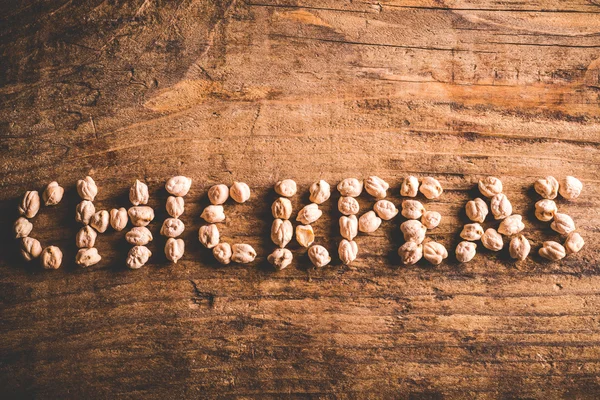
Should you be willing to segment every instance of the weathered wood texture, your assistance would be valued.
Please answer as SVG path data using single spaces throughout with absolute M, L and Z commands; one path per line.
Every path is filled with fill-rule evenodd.
M 0 384 L 3 398 L 436 398 L 600 398 L 600 254 L 600 98 L 600 7 L 598 1 L 466 1 L 201 1 L 14 0 L 0 5 L 0 240 Z M 426 203 L 443 214 L 443 223 L 431 235 L 452 249 L 465 218 L 462 210 L 480 177 L 491 174 L 501 177 L 516 212 L 523 213 L 535 253 L 543 240 L 558 238 L 547 225 L 533 218 L 534 180 L 548 174 L 578 176 L 586 186 L 579 201 L 558 203 L 561 210 L 572 215 L 587 243 L 583 251 L 556 263 L 545 263 L 535 254 L 522 263 L 512 262 L 506 254 L 483 251 L 470 264 L 458 265 L 453 256 L 440 266 L 400 267 L 395 251 L 400 244 L 399 219 L 385 223 L 376 234 L 359 236 L 360 255 L 355 269 L 343 268 L 335 256 L 331 266 L 315 272 L 296 243 L 292 247 L 296 261 L 290 269 L 274 273 L 264 259 L 274 246 L 269 241 L 271 186 L 278 178 L 296 178 L 302 192 L 294 200 L 295 210 L 307 202 L 308 184 L 320 178 L 335 182 L 343 177 L 376 174 L 392 182 L 392 199 L 399 204 L 398 187 L 406 173 L 438 176 L 446 190 L 441 200 Z M 100 185 L 97 207 L 127 206 L 127 190 L 135 178 L 145 179 L 151 189 L 151 204 L 157 211 L 152 263 L 137 271 L 126 270 L 124 233 L 109 232 L 98 237 L 102 263 L 85 271 L 75 266 L 74 182 L 89 173 Z M 224 240 L 249 242 L 260 252 L 255 265 L 220 267 L 197 241 L 199 217 L 210 184 L 246 180 L 255 192 L 249 204 L 227 203 Z M 26 190 L 41 189 L 53 179 L 67 187 L 66 200 L 55 209 L 44 208 L 35 219 L 34 237 L 63 248 L 66 262 L 59 271 L 47 272 L 21 261 L 10 232 L 19 196 Z M 183 219 L 187 225 L 185 258 L 174 267 L 165 262 L 158 230 L 165 213 L 164 179 L 180 172 L 195 179 Z M 336 195 L 324 206 L 325 216 L 315 224 L 319 242 L 337 255 Z M 365 195 L 359 199 L 364 210 L 374 202 Z

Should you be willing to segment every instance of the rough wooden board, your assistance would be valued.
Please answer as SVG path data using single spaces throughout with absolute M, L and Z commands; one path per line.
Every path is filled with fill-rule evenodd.
M 600 109 L 599 105 L 600 9 L 594 1 L 430 1 L 350 2 L 336 1 L 277 2 L 125 1 L 6 1 L 0 7 L 0 218 L 2 250 L 0 254 L 0 384 L 6 397 L 67 398 L 281 398 L 598 398 L 600 394 L 599 257 L 600 237 Z M 533 181 L 543 175 L 575 175 L 585 183 L 583 195 L 576 203 L 559 202 L 559 208 L 573 217 L 587 242 L 583 252 L 549 264 L 534 255 L 521 264 L 484 250 L 467 266 L 452 259 L 440 266 L 400 267 L 395 251 L 401 242 L 397 220 L 385 224 L 373 235 L 359 237 L 360 256 L 353 271 L 338 265 L 336 195 L 323 207 L 324 217 L 315 224 L 317 240 L 334 254 L 333 266 L 315 272 L 296 243 L 291 246 L 296 260 L 293 267 L 275 274 L 264 259 L 273 247 L 268 238 L 273 182 L 286 176 L 298 180 L 301 194 L 293 200 L 295 211 L 308 202 L 307 188 L 320 177 L 333 183 L 347 176 L 379 175 L 392 183 L 391 199 L 398 204 L 399 181 L 408 173 L 437 176 L 446 190 L 442 198 L 426 205 L 443 213 L 443 223 L 431 235 L 450 248 L 457 244 L 465 202 L 476 195 L 475 183 L 488 173 L 501 177 L 517 212 L 524 214 L 535 251 L 543 241 L 557 236 L 533 217 Z M 136 272 L 125 270 L 123 263 L 128 247 L 121 233 L 111 232 L 98 236 L 103 262 L 85 271 L 75 267 L 74 182 L 89 173 L 99 182 L 98 208 L 127 206 L 127 191 L 134 178 L 145 179 L 151 190 L 151 205 L 157 210 L 153 263 Z M 250 242 L 259 252 L 256 265 L 220 267 L 195 238 L 209 185 L 246 180 L 255 194 L 247 205 L 226 204 L 225 240 Z M 45 272 L 20 260 L 10 232 L 19 196 L 56 179 L 68 188 L 64 202 L 53 210 L 44 208 L 35 219 L 35 237 L 63 248 L 67 262 L 59 271 Z M 195 182 L 186 204 L 186 256 L 176 267 L 166 264 L 158 231 L 165 217 L 163 181 L 177 172 L 192 176 Z M 364 210 L 374 202 L 364 195 L 360 204 Z

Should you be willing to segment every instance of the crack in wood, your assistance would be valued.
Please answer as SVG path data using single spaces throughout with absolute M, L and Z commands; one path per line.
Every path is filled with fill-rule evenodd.
M 214 304 L 216 296 L 212 293 L 208 292 L 204 292 L 199 289 L 195 281 L 191 279 L 188 280 L 192 285 L 195 296 L 191 299 L 197 304 L 203 304 L 207 302 L 209 308 L 214 308 Z
M 269 35 L 269 37 L 278 38 L 282 38 L 296 40 L 314 41 L 328 43 L 353 45 L 362 46 L 384 47 L 391 48 L 397 48 L 415 50 L 431 51 L 450 52 L 464 52 L 488 54 L 497 54 L 497 51 L 476 50 L 457 48 L 426 46 L 401 45 L 385 43 L 363 42 L 347 40 L 312 37 L 296 35 L 290 35 L 275 33 Z

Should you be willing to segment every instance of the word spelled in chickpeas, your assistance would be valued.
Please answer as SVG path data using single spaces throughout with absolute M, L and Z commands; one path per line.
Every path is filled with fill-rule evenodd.
M 338 191 L 337 208 L 339 221 L 338 258 L 343 265 L 350 266 L 359 258 L 359 246 L 355 240 L 357 236 L 374 234 L 384 224 L 397 224 L 404 241 L 398 248 L 399 261 L 405 265 L 416 264 L 423 258 L 432 265 L 439 265 L 450 256 L 445 245 L 431 238 L 443 217 L 436 209 L 436 201 L 445 193 L 441 183 L 433 177 L 406 176 L 400 184 L 401 204 L 396 204 L 387 196 L 391 185 L 379 176 L 370 176 L 365 179 L 351 177 L 341 180 L 334 188 Z M 88 176 L 76 182 L 76 189 L 81 200 L 75 208 L 75 221 L 82 225 L 75 238 L 77 250 L 74 261 L 83 268 L 101 263 L 102 257 L 95 246 L 99 235 L 111 228 L 118 233 L 132 225 L 123 238 L 132 246 L 124 263 L 131 269 L 139 269 L 148 263 L 153 255 L 147 246 L 155 239 L 151 230 L 156 211 L 148 205 L 150 193 L 147 183 L 136 180 L 129 189 L 130 208 L 121 207 L 108 210 L 97 210 L 94 203 L 99 191 L 94 178 Z M 513 206 L 499 178 L 489 176 L 481 179 L 477 186 L 481 196 L 467 201 L 464 209 L 467 220 L 457 236 L 462 239 L 454 249 L 454 259 L 460 263 L 468 263 L 477 256 L 478 242 L 489 251 L 498 252 L 507 247 L 507 253 L 516 261 L 527 260 L 532 248 L 532 240 L 526 236 L 526 226 L 522 215 L 513 213 Z M 294 239 L 316 269 L 332 264 L 330 253 L 318 240 L 313 226 L 323 215 L 322 205 L 331 198 L 331 185 L 325 180 L 316 181 L 308 187 L 310 203 L 304 205 L 294 214 L 294 204 L 300 202 L 297 183 L 291 179 L 284 179 L 275 183 L 273 190 L 277 196 L 271 205 L 272 220 L 270 234 L 274 249 L 264 258 L 278 271 L 293 265 L 294 254 L 288 246 Z M 571 175 L 560 179 L 548 176 L 536 181 L 532 186 L 541 199 L 535 203 L 535 218 L 547 224 L 558 236 L 557 240 L 548 240 L 537 244 L 539 256 L 550 261 L 557 261 L 582 249 L 584 241 L 571 217 L 559 211 L 555 199 L 559 196 L 568 201 L 576 201 L 583 189 L 583 183 Z M 252 199 L 249 184 L 235 181 L 229 186 L 221 183 L 211 186 L 207 192 L 208 203 L 199 216 L 205 223 L 198 228 L 198 242 L 211 251 L 215 260 L 222 265 L 253 263 L 258 255 L 251 244 L 225 242 L 221 234 L 227 220 L 226 209 L 229 199 L 240 204 Z M 39 240 L 32 237 L 33 222 L 42 205 L 52 208 L 60 204 L 65 190 L 55 181 L 48 184 L 41 197 L 37 191 L 26 191 L 18 207 L 18 216 L 13 226 L 15 238 L 19 240 L 22 257 L 27 261 L 40 258 L 43 269 L 59 269 L 63 260 L 63 252 L 55 245 L 42 246 Z M 168 195 L 165 206 L 168 217 L 162 222 L 159 233 L 166 238 L 164 253 L 166 259 L 174 265 L 185 256 L 185 243 L 181 236 L 187 228 L 180 218 L 185 212 L 185 197 L 192 189 L 192 179 L 185 176 L 176 176 L 167 180 L 164 187 Z M 361 203 L 357 200 L 364 192 L 373 205 L 361 213 Z

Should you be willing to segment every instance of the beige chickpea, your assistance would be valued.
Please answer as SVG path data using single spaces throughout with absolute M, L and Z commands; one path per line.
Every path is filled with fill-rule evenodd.
M 502 181 L 494 176 L 489 176 L 479 180 L 478 185 L 479 190 L 485 197 L 490 198 L 498 194 L 502 193 L 503 188 Z
M 91 218 L 88 224 L 93 227 L 99 233 L 104 233 L 108 229 L 110 216 L 108 210 L 102 210 L 95 213 Z
M 95 213 L 95 206 L 91 201 L 87 200 L 83 200 L 76 206 L 76 210 L 75 219 L 76 221 L 85 225 L 89 224 L 91 219 Z
M 459 262 L 464 263 L 471 261 L 475 257 L 477 245 L 473 242 L 467 241 L 463 241 L 458 244 L 456 248 L 455 253 L 456 257 Z
M 401 260 L 404 265 L 412 265 L 417 263 L 423 256 L 423 246 L 412 241 L 408 241 L 398 248 L 398 255 L 400 256 Z
M 409 176 L 403 179 L 400 191 L 401 196 L 408 197 L 416 197 L 418 193 L 419 185 L 419 181 L 417 177 L 413 176 Z
M 31 232 L 33 229 L 33 225 L 30 221 L 23 217 L 19 217 L 15 222 L 13 226 L 13 230 L 15 235 L 15 238 L 21 238 L 28 237 Z
M 357 257 L 358 251 L 358 247 L 356 241 L 350 241 L 343 239 L 340 243 L 338 247 L 338 254 L 340 259 L 344 265 L 350 265 Z
M 52 181 L 47 187 L 43 193 L 42 197 L 45 205 L 50 206 L 56 205 L 62 200 L 64 193 L 64 188 L 59 185 L 57 181 Z
M 36 216 L 40 208 L 41 203 L 38 191 L 27 191 L 24 196 L 18 208 L 19 214 L 27 218 L 32 218 Z
M 95 241 L 97 237 L 97 232 L 93 229 L 88 224 L 80 229 L 76 235 L 76 246 L 79 248 L 90 248 L 94 247 Z
M 234 182 L 229 191 L 230 197 L 235 201 L 239 203 L 243 203 L 250 199 L 251 194 L 249 186 L 245 183 L 241 182 Z
M 510 255 L 513 259 L 524 260 L 529 255 L 531 247 L 529 242 L 524 235 L 519 235 L 513 238 L 512 238 L 509 244 L 509 251 Z
M 295 230 L 296 234 L 296 239 L 299 244 L 307 249 L 314 241 L 315 237 L 314 232 L 312 226 L 308 225 L 297 225 Z
M 546 222 L 551 221 L 554 217 L 555 213 L 558 211 L 556 203 L 550 199 L 543 199 L 535 202 L 535 215 L 538 220 Z
M 27 261 L 30 261 L 35 258 L 39 257 L 42 252 L 42 248 L 40 242 L 36 239 L 29 237 L 22 237 L 21 240 L 21 244 L 20 249 L 22 257 Z
M 480 198 L 475 199 L 467 202 L 465 209 L 467 217 L 472 221 L 480 223 L 483 223 L 485 219 L 488 214 L 488 207 L 485 201 Z
M 201 244 L 206 248 L 211 249 L 218 245 L 220 240 L 220 234 L 218 228 L 215 224 L 211 224 L 207 225 L 204 225 L 199 228 L 198 237 Z
M 268 262 L 272 264 L 276 270 L 282 270 L 286 268 L 291 264 L 293 259 L 293 255 L 291 251 L 287 249 L 283 248 L 276 248 L 267 258 Z
M 83 267 L 88 267 L 96 264 L 101 261 L 101 257 L 96 248 L 80 248 L 76 254 L 75 263 Z
M 331 261 L 331 257 L 329 256 L 329 252 L 322 246 L 318 245 L 314 245 L 309 248 L 308 253 L 309 258 L 315 267 L 320 268 L 324 267 Z
M 507 236 L 511 236 L 516 234 L 522 231 L 526 227 L 522 221 L 522 216 L 517 214 L 508 217 L 503 220 L 499 225 L 498 232 L 502 234 Z
M 200 217 L 206 221 L 206 222 L 210 224 L 223 222 L 225 219 L 224 209 L 222 205 L 208 205 L 203 211 Z
M 555 231 L 563 235 L 567 235 L 572 232 L 575 231 L 576 227 L 574 222 L 571 217 L 566 214 L 556 212 L 554 215 L 554 219 L 550 226 Z
M 358 213 L 360 208 L 358 201 L 354 197 L 343 196 L 338 199 L 338 209 L 342 214 L 347 215 L 354 215 Z
M 286 179 L 279 181 L 275 184 L 274 188 L 275 192 L 281 196 L 287 197 L 291 197 L 295 195 L 297 191 L 297 185 L 295 181 L 291 179 Z
M 539 255 L 551 261 L 558 261 L 566 256 L 566 250 L 560 243 L 553 241 L 547 241 L 543 243 L 543 247 L 539 249 Z
M 363 189 L 363 182 L 355 178 L 346 178 L 340 182 L 337 186 L 337 188 L 341 195 L 345 197 L 356 197 L 360 195 Z
M 445 247 L 440 243 L 433 241 L 423 244 L 423 257 L 427 260 L 434 265 L 439 265 L 442 261 L 448 257 L 448 253 Z
M 548 176 L 537 180 L 534 184 L 534 189 L 539 195 L 545 199 L 554 199 L 557 197 L 559 186 L 559 182 L 552 176 Z
M 41 254 L 40 258 L 43 269 L 57 269 L 61 266 L 62 262 L 63 255 L 61 250 L 55 246 L 49 246 L 44 248 Z
M 416 200 L 412 200 L 403 200 L 402 205 L 402 214 L 405 218 L 410 219 L 418 219 L 422 217 L 425 212 L 425 208 L 421 202 Z
M 378 229 L 381 224 L 382 220 L 377 215 L 374 211 L 368 211 L 359 218 L 358 223 L 358 227 L 359 231 L 366 233 L 370 233 L 374 232 Z
M 484 232 L 483 227 L 478 223 L 465 224 L 462 231 L 459 236 L 465 240 L 471 241 L 475 241 L 480 240 Z
M 282 197 L 277 198 L 272 204 L 271 209 L 273 218 L 278 219 L 290 219 L 292 212 L 292 203 L 288 198 Z
M 340 233 L 342 237 L 350 241 L 351 241 L 357 236 L 358 230 L 358 219 L 354 214 L 349 216 L 344 216 L 340 217 L 339 221 Z
M 95 198 L 98 192 L 97 186 L 94 180 L 90 176 L 86 176 L 83 180 L 78 180 L 77 183 L 76 188 L 79 195 L 83 200 L 94 201 Z
M 491 198 L 490 205 L 491 210 L 493 215 L 496 220 L 501 220 L 506 218 L 512 214 L 513 210 L 511 202 L 508 200 L 507 196 L 501 193 L 495 195 Z
M 443 192 L 443 188 L 438 180 L 432 177 L 426 177 L 422 179 L 419 190 L 427 199 L 436 199 L 440 197 Z
M 184 212 L 185 208 L 184 201 L 183 197 L 169 196 L 166 202 L 166 210 L 169 215 L 174 218 L 179 218 Z
M 229 243 L 222 242 L 218 244 L 212 249 L 213 255 L 218 262 L 224 265 L 230 264 L 232 255 L 232 251 L 231 247 Z
M 174 218 L 166 218 L 163 223 L 160 232 L 161 235 L 170 238 L 175 238 L 179 236 L 183 233 L 185 229 L 185 225 L 180 219 Z
M 319 180 L 319 181 L 312 184 L 309 189 L 310 195 L 309 200 L 314 203 L 321 204 L 326 201 L 330 198 L 331 191 L 330 186 L 327 182 L 323 180 Z
M 570 254 L 579 252 L 584 245 L 584 241 L 580 234 L 576 232 L 572 232 L 567 235 L 567 237 L 564 246 L 566 250 L 567 253 Z
M 149 199 L 149 193 L 148 186 L 144 183 L 136 179 L 135 183 L 130 187 L 129 198 L 130 202 L 135 206 L 147 204 Z
M 382 179 L 376 176 L 369 176 L 364 182 L 364 187 L 367 192 L 372 196 L 377 199 L 381 199 L 385 198 L 387 194 L 387 190 L 389 189 L 389 184 Z
M 164 252 L 167 259 L 173 263 L 177 263 L 181 259 L 184 254 L 185 250 L 185 244 L 183 239 L 170 238 L 165 242 Z
M 271 231 L 271 239 L 273 243 L 282 248 L 286 246 L 291 240 L 294 232 L 292 224 L 289 220 L 275 219 L 272 224 Z
M 238 263 L 244 264 L 249 263 L 254 261 L 257 254 L 251 245 L 247 244 L 234 244 L 232 247 L 232 252 L 231 261 Z
M 572 176 L 567 176 L 561 180 L 559 186 L 559 192 L 562 197 L 568 200 L 574 200 L 579 197 L 582 190 L 583 186 L 582 182 L 576 178 Z
M 127 242 L 135 246 L 146 246 L 149 242 L 153 240 L 153 236 L 151 232 L 148 228 L 144 227 L 133 227 L 130 231 L 126 233 L 125 238 Z
M 165 183 L 165 188 L 171 195 L 179 197 L 183 197 L 188 194 L 192 183 L 192 179 L 184 176 L 176 176 L 167 180 L 166 185 Z
M 407 220 L 400 225 L 400 229 L 403 233 L 404 239 L 406 241 L 412 241 L 419 244 L 422 243 L 425 237 L 427 229 L 420 221 L 414 220 Z
M 424 226 L 428 229 L 433 229 L 439 226 L 440 223 L 442 218 L 440 213 L 436 211 L 426 211 L 421 218 L 421 221 Z
M 210 203 L 214 205 L 221 205 L 225 203 L 229 197 L 229 189 L 226 185 L 222 184 L 218 184 L 212 186 L 208 191 L 207 195 Z
M 134 226 L 145 226 L 149 225 L 154 218 L 154 211 L 151 207 L 147 206 L 135 206 L 128 209 L 128 214 L 130 220 Z
M 146 246 L 138 245 L 131 248 L 128 254 L 126 261 L 127 266 L 131 269 L 138 269 L 147 263 L 152 254 L 152 253 Z
M 488 228 L 481 237 L 481 241 L 484 247 L 490 250 L 495 251 L 500 251 L 504 245 L 502 236 L 493 228 Z
M 300 222 L 303 224 L 310 224 L 318 220 L 322 216 L 322 212 L 316 203 L 312 203 L 302 208 L 299 212 L 297 216 L 296 221 Z
M 399 212 L 396 207 L 391 201 L 387 200 L 379 200 L 374 204 L 373 209 L 379 218 L 387 221 L 393 219 Z
M 128 214 L 126 208 L 120 208 L 118 209 L 111 209 L 109 216 L 109 221 L 112 228 L 116 231 L 121 231 L 127 226 L 128 220 Z

